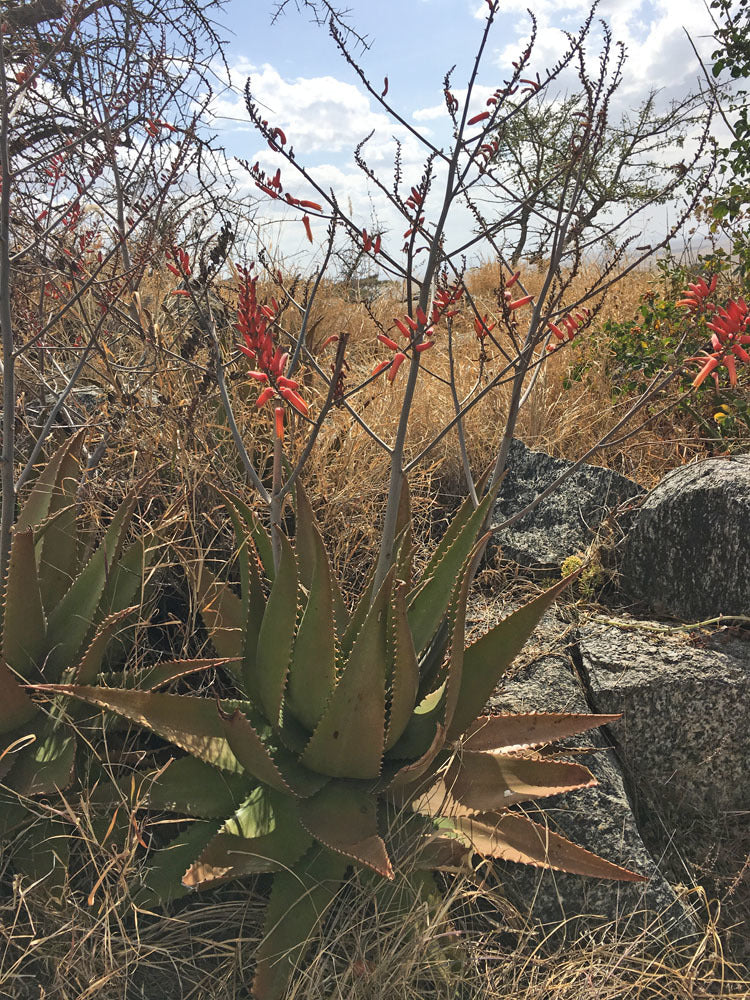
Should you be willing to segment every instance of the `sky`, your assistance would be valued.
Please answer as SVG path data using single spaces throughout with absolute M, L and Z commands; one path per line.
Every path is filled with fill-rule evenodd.
M 354 163 L 354 146 L 372 130 L 376 132 L 366 149 L 368 161 L 390 186 L 395 136 L 403 141 L 404 179 L 415 184 L 422 171 L 424 151 L 404 126 L 392 122 L 363 87 L 354 71 L 341 56 L 325 28 L 312 23 L 311 14 L 290 0 L 284 14 L 272 24 L 273 0 L 228 0 L 222 15 L 231 78 L 217 65 L 217 92 L 211 106 L 213 126 L 230 154 L 260 164 L 270 175 L 281 165 L 284 187 L 302 199 L 313 194 L 270 149 L 248 121 L 242 90 L 249 76 L 253 95 L 270 122 L 284 130 L 297 155 L 315 174 L 324 188 L 333 187 L 343 205 L 350 204 L 364 226 L 376 222 L 390 231 L 401 225 Z M 438 147 L 450 142 L 450 126 L 443 99 L 443 76 L 454 65 L 452 89 L 461 98 L 488 11 L 484 0 L 347 0 L 351 25 L 367 38 L 370 48 L 353 50 L 378 93 L 388 76 L 388 98 L 408 123 L 422 129 Z M 610 24 L 614 40 L 625 43 L 628 58 L 617 100 L 617 111 L 634 110 L 652 88 L 664 103 L 697 88 L 701 72 L 686 32 L 707 61 L 714 46 L 710 18 L 703 0 L 602 0 L 597 9 L 591 59 L 597 58 L 602 32 L 598 18 Z M 511 63 L 526 46 L 532 25 L 526 8 L 532 6 L 537 19 L 537 38 L 531 62 L 532 73 L 553 65 L 565 47 L 565 31 L 577 31 L 591 5 L 573 0 L 501 0 L 501 11 L 488 42 L 478 81 L 476 111 L 484 110 L 484 99 L 511 74 Z M 287 257 L 309 251 L 298 213 L 284 214 L 275 202 L 262 210 L 267 241 Z M 313 218 L 315 246 L 322 244 L 325 224 Z M 455 240 L 464 238 L 469 222 L 465 219 L 454 228 Z M 236 178 L 250 192 L 255 186 L 239 168 Z M 556 94 L 576 81 L 562 78 Z

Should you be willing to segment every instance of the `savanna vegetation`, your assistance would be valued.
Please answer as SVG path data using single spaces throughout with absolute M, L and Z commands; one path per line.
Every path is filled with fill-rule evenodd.
M 223 68 L 221 0 L 5 0 L 0 6 L 0 316 L 3 376 L 0 565 L 4 588 L 0 681 L 0 995 L 17 998 L 274 997 L 694 997 L 747 995 L 750 982 L 727 928 L 750 917 L 742 817 L 716 817 L 678 847 L 673 863 L 705 926 L 698 940 L 669 941 L 654 913 L 635 931 L 627 920 L 575 939 L 541 935 L 502 895 L 502 863 L 515 862 L 631 882 L 641 876 L 583 850 L 526 816 L 523 803 L 591 785 L 589 769 L 549 750 L 558 739 L 607 723 L 608 716 L 482 714 L 488 697 L 555 600 L 584 615 L 600 595 L 568 578 L 537 579 L 484 552 L 493 528 L 492 507 L 514 437 L 557 456 L 609 466 L 650 487 L 669 469 L 701 457 L 746 452 L 750 438 L 748 274 L 748 2 L 713 0 L 715 51 L 694 93 L 666 107 L 657 94 L 623 114 L 617 91 L 628 70 L 624 52 L 592 11 L 551 67 L 536 61 L 534 37 L 486 96 L 484 56 L 501 4 L 488 0 L 475 51 L 435 83 L 451 138 L 439 147 L 405 116 L 386 80 L 371 81 L 357 25 L 325 0 L 302 0 L 374 104 L 422 150 L 419 171 L 405 167 L 398 142 L 389 174 L 370 166 L 367 135 L 352 152 L 391 221 L 363 218 L 305 164 L 284 121 L 270 121 L 246 83 L 247 120 L 276 155 L 274 170 L 229 160 L 205 122 Z M 301 268 L 264 245 L 262 219 L 281 214 L 309 240 L 310 260 Z M 669 205 L 672 227 L 652 235 L 655 208 Z M 472 235 L 457 240 L 453 217 L 469 216 Z M 288 0 L 257 16 L 297 17 Z M 465 639 L 468 606 L 483 623 Z M 682 239 L 701 232 L 700 254 Z

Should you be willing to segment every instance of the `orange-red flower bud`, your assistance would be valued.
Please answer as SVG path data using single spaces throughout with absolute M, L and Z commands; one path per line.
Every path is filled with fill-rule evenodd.
M 389 373 L 387 377 L 389 382 L 393 383 L 396 375 L 401 365 L 406 358 L 406 354 L 399 352 L 393 359 Z
M 522 307 L 530 303 L 533 299 L 533 295 L 527 295 L 519 299 L 508 304 L 508 309 L 511 311 Z
M 270 399 L 274 396 L 274 389 L 269 386 L 260 393 L 256 402 L 256 406 L 259 408 L 263 406 Z
M 276 437 L 283 440 L 284 436 L 284 411 L 283 407 L 275 407 L 275 431 Z
M 313 242 L 313 238 L 311 229 L 310 220 L 309 216 L 305 214 L 302 219 L 305 229 L 308 241 L 311 243 Z
M 378 334 L 377 339 L 382 343 L 389 348 L 394 351 L 399 351 L 399 347 L 397 343 L 390 338 L 382 334 Z
M 467 125 L 471 126 L 487 119 L 490 117 L 490 112 L 485 111 L 478 114 L 471 118 L 467 123 Z

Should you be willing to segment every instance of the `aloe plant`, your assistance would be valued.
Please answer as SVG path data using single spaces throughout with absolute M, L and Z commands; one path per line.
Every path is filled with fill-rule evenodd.
M 66 788 L 73 782 L 79 744 L 74 725 L 85 706 L 72 707 L 68 699 L 34 700 L 39 686 L 51 682 L 92 684 L 100 674 L 111 639 L 138 609 L 132 606 L 140 593 L 149 554 L 146 538 L 125 543 L 136 500 L 134 493 L 127 496 L 117 510 L 97 547 L 88 545 L 89 534 L 79 529 L 75 505 L 80 469 L 78 458 L 83 436 L 80 432 L 61 445 L 46 465 L 20 511 L 13 534 L 2 612 L 0 681 L 0 841 L 25 825 L 22 848 L 14 853 L 14 866 L 35 879 L 47 875 L 50 887 L 64 878 L 69 852 L 70 825 L 56 818 L 38 820 L 38 799 Z M 183 671 L 183 664 L 176 662 L 156 666 L 149 680 L 153 685 Z
M 275 872 L 253 991 L 258 1000 L 281 998 L 307 939 L 353 864 L 392 881 L 394 851 L 383 831 L 397 812 L 420 814 L 416 869 L 439 868 L 470 852 L 600 877 L 635 880 L 641 877 L 588 852 L 508 808 L 518 802 L 593 785 L 596 780 L 584 766 L 545 758 L 534 751 L 555 740 L 611 721 L 618 716 L 553 715 L 481 716 L 485 704 L 500 677 L 567 582 L 558 583 L 465 648 L 464 631 L 468 589 L 487 539 L 475 540 L 490 497 L 475 510 L 467 500 L 418 581 L 413 579 L 408 495 L 402 500 L 395 560 L 378 591 L 367 587 L 352 612 L 346 608 L 304 491 L 297 485 L 295 546 L 279 531 L 280 561 L 275 570 L 270 540 L 240 498 L 224 496 L 239 539 L 240 594 L 203 568 L 197 581 L 201 612 L 218 654 L 233 661 L 234 679 L 244 698 L 224 702 L 184 695 L 70 684 L 53 689 L 129 718 L 181 748 L 187 754 L 150 778 L 147 804 L 194 820 L 169 847 L 155 854 L 144 899 L 173 898 L 190 890 L 252 873 Z M 267 597 L 262 582 L 263 570 L 271 582 Z

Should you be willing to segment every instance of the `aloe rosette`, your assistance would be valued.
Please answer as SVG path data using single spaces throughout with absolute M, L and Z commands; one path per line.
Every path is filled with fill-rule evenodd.
M 237 497 L 224 496 L 239 542 L 241 593 L 203 568 L 197 585 L 201 612 L 217 653 L 228 659 L 243 700 L 218 702 L 186 695 L 74 685 L 58 689 L 136 721 L 187 753 L 150 778 L 147 805 L 194 819 L 170 846 L 154 855 L 145 898 L 172 898 L 194 888 L 252 873 L 275 873 L 257 965 L 253 995 L 264 1000 L 282 996 L 305 943 L 353 864 L 393 880 L 394 852 L 385 831 L 398 813 L 412 815 L 421 839 L 410 858 L 417 871 L 438 868 L 472 852 L 600 877 L 634 880 L 640 877 L 586 851 L 508 808 L 520 802 L 596 783 L 586 767 L 543 757 L 536 751 L 555 740 L 609 722 L 617 716 L 543 715 L 481 716 L 488 697 L 542 615 L 568 582 L 561 581 L 465 648 L 464 634 L 467 593 L 487 538 L 475 542 L 491 497 L 475 510 L 467 500 L 417 582 L 413 579 L 410 511 L 404 494 L 395 562 L 376 593 L 370 583 L 351 613 L 345 606 L 305 492 L 297 486 L 295 545 L 279 531 L 280 559 L 275 570 L 270 539 L 247 506 Z
M 86 685 L 95 682 L 103 667 L 110 641 L 139 610 L 132 605 L 138 600 L 149 555 L 145 538 L 125 543 L 136 502 L 135 494 L 128 495 L 114 514 L 98 545 L 90 545 L 91 535 L 79 529 L 75 503 L 80 475 L 79 456 L 84 436 L 79 432 L 59 447 L 41 473 L 23 505 L 14 529 L 2 610 L 0 670 L 0 841 L 24 828 L 22 844 L 12 853 L 15 868 L 35 879 L 47 875 L 49 885 L 59 884 L 65 875 L 69 851 L 70 824 L 54 818 L 40 820 L 37 799 L 67 788 L 73 782 L 80 745 L 74 725 L 86 708 L 59 697 L 36 699 L 40 686 L 59 681 Z M 151 684 L 163 681 L 182 669 L 180 663 L 160 664 L 150 672 Z

